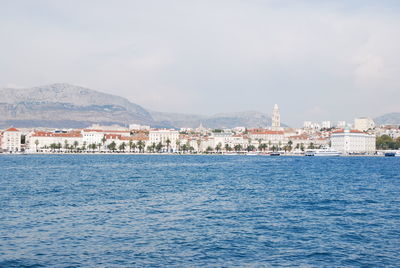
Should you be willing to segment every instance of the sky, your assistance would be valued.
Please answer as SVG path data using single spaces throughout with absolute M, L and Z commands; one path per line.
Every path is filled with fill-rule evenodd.
M 124 1 L 80 0 L 60 1 L 54 0 L 44 1 L 0 0 L 0 86 L 20 88 L 57 83 L 70 83 L 121 96 L 148 109 L 165 112 L 194 113 L 207 115 L 252 110 L 271 113 L 274 103 L 280 104 L 282 122 L 300 127 L 303 121 L 344 120 L 351 122 L 355 117 L 364 116 L 374 117 L 390 112 L 400 112 L 400 1 L 386 1 L 354 0 L 350 1 L 298 0 L 240 0 Z

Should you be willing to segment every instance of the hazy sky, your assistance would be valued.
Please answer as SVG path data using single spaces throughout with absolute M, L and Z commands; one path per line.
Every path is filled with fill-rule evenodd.
M 351 1 L 295 0 L 291 1 L 277 0 L 177 1 L 83 1 L 37 1 L 0 0 L 0 86 L 28 87 L 60 82 L 75 84 L 122 96 L 149 109 L 162 111 L 207 114 L 251 110 L 256 110 L 270 113 L 275 102 L 281 107 L 282 121 L 294 125 L 300 125 L 305 120 L 351 120 L 358 116 L 377 116 L 387 112 L 400 112 L 400 0 L 384 1 L 355 0 Z

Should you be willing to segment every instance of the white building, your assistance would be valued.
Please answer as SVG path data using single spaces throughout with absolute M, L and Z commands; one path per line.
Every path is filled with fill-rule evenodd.
M 333 126 L 332 125 L 331 121 L 323 121 L 321 125 L 322 128 L 329 129 Z
M 222 148 L 223 149 L 224 149 L 226 145 L 227 145 L 233 149 L 236 145 L 240 145 L 243 149 L 247 146 L 248 142 L 248 140 L 243 137 L 243 135 L 223 132 L 224 133 L 213 133 L 212 137 L 213 142 L 212 147 L 214 148 L 219 144 L 221 144 Z
M 280 128 L 280 112 L 279 108 L 277 104 L 275 104 L 273 109 L 272 116 L 272 129 L 275 130 L 279 130 Z
M 169 139 L 169 150 L 173 151 L 177 151 L 177 146 L 176 142 L 179 138 L 179 132 L 175 130 L 171 129 L 159 129 L 157 130 L 150 130 L 149 133 L 149 143 L 151 144 L 155 143 L 156 144 L 160 143 L 165 146 L 168 146 L 167 142 Z
M 84 143 L 82 134 L 79 132 L 57 133 L 51 132 L 41 131 L 37 131 L 30 134 L 26 136 L 28 148 L 29 151 L 34 152 L 44 150 L 49 150 L 50 146 L 54 144 L 60 145 L 60 150 L 65 150 L 69 147 L 77 148 L 85 145 L 89 145 L 88 143 Z
M 132 124 L 130 124 L 129 127 L 130 130 L 150 130 L 150 126 L 148 125 Z
M 341 128 L 342 129 L 346 127 L 346 121 L 338 121 L 336 125 L 337 128 Z
M 87 128 L 88 129 L 98 130 L 111 131 L 127 131 L 130 130 L 126 127 L 121 126 L 117 125 L 111 125 L 107 126 L 98 124 L 91 124 L 93 125 Z
M 303 128 L 309 129 L 312 128 L 312 122 L 310 121 L 304 121 L 303 124 Z
M 252 129 L 254 130 L 250 130 L 249 129 L 248 136 L 253 142 L 256 141 L 261 141 L 261 143 L 266 143 L 274 145 L 282 145 L 286 144 L 288 140 L 286 136 L 285 135 L 284 131 L 262 130 L 264 129 Z
M 362 118 L 356 118 L 354 121 L 354 129 L 361 131 L 367 131 L 368 129 L 372 129 L 376 126 L 375 125 L 374 121 L 370 118 L 364 117 L 360 117 Z
M 22 132 L 15 128 L 9 128 L 3 132 L 3 136 L 1 140 L 1 147 L 4 151 L 11 152 L 16 152 L 21 151 L 21 140 Z
M 309 121 L 304 121 L 303 124 L 303 128 L 307 130 L 317 130 L 321 129 L 321 125 L 320 124 Z
M 83 129 L 81 132 L 83 140 L 86 144 L 94 144 L 99 145 L 97 144 L 102 144 L 105 136 L 105 134 L 103 131 L 99 131 L 90 129 Z
M 358 130 L 354 130 L 344 129 L 346 130 L 341 130 L 333 132 L 331 136 L 331 147 L 336 150 L 346 154 L 353 153 L 364 153 L 371 154 L 375 153 L 376 149 L 376 139 L 375 135 L 371 135 L 366 133 L 364 133 Z

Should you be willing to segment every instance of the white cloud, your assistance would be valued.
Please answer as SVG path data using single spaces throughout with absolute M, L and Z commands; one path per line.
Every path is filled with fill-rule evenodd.
M 3 39 L 0 51 L 0 84 L 12 83 L 33 86 L 55 82 L 67 82 L 85 85 L 92 88 L 124 96 L 148 108 L 174 112 L 193 112 L 212 113 L 245 110 L 260 110 L 269 112 L 276 101 L 282 107 L 283 121 L 298 125 L 308 113 L 309 108 L 318 106 L 325 111 L 323 116 L 333 120 L 343 119 L 350 120 L 357 115 L 375 116 L 397 106 L 400 98 L 400 56 L 398 52 L 400 45 L 400 23 L 398 2 L 388 1 L 339 2 L 311 1 L 119 1 L 70 1 L 66 2 L 48 1 L 10 1 L 0 7 L 0 35 Z M 376 98 L 380 94 L 390 95 L 390 98 Z M 321 112 L 313 117 L 319 120 Z

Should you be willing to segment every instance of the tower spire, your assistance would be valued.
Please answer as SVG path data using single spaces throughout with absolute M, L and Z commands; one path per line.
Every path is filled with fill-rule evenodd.
M 272 116 L 272 129 L 276 129 L 276 130 L 280 128 L 280 112 L 279 108 L 277 104 L 275 104 L 273 109 Z

